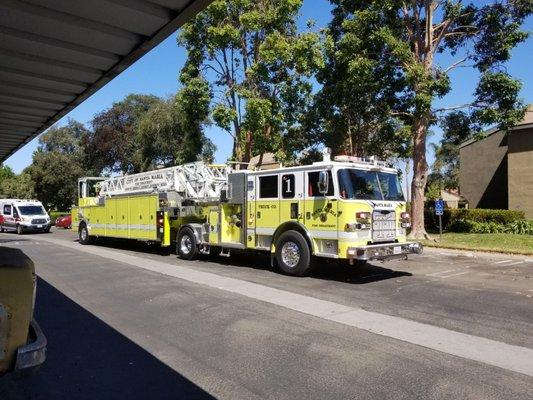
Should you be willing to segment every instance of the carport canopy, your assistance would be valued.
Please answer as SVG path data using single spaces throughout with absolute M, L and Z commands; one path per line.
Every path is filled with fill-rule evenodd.
M 0 163 L 60 119 L 171 34 L 209 4 L 211 0 L 0 0 Z

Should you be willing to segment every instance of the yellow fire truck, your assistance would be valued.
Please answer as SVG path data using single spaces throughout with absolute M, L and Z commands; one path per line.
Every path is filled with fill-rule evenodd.
M 269 252 L 273 263 L 287 274 L 301 276 L 309 271 L 312 256 L 343 260 L 360 263 L 376 259 L 380 260 L 422 253 L 422 244 L 406 241 L 406 229 L 410 227 L 410 220 L 396 170 L 373 158 L 369 159 L 341 156 L 331 160 L 329 151 L 324 151 L 324 160 L 310 165 L 264 170 L 232 170 L 229 166 L 211 165 L 199 162 L 144 173 L 108 178 L 83 178 L 79 180 L 79 206 L 72 211 L 73 228 L 78 230 L 80 243 L 87 244 L 97 237 L 127 238 L 160 243 L 163 247 L 175 245 L 178 256 L 189 261 L 199 254 L 208 254 L 215 251 L 227 257 L 233 249 Z

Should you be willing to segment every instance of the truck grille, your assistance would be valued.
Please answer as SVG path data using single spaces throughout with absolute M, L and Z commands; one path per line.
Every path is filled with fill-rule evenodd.
M 31 219 L 31 224 L 46 224 L 46 220 L 44 219 L 33 219 L 32 221 Z
M 377 242 L 394 241 L 396 234 L 396 215 L 394 211 L 382 210 L 378 210 L 373 212 L 372 217 L 372 241 Z

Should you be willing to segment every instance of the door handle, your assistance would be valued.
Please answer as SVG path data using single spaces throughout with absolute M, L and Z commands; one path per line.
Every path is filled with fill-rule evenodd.
M 261 218 L 261 213 L 259 210 L 256 215 L 257 219 Z

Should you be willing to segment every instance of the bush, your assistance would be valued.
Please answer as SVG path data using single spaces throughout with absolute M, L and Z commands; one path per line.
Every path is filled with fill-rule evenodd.
M 523 211 L 511 210 L 476 209 L 445 209 L 442 218 L 443 229 L 446 229 L 457 232 L 457 227 L 465 228 L 464 222 L 457 222 L 460 221 L 469 221 L 483 223 L 490 223 L 490 222 L 502 225 L 508 225 L 518 221 L 524 220 L 525 215 Z M 426 227 L 429 229 L 438 229 L 438 216 L 435 215 L 434 209 L 425 209 L 425 215 Z M 495 227 L 486 229 L 496 229 Z
M 49 214 L 51 221 L 52 225 L 54 225 L 57 218 L 64 215 L 69 214 L 71 213 L 67 211 L 50 211 Z
M 533 235 L 533 220 L 517 220 L 506 226 L 507 232 L 509 233 L 518 234 L 529 235 Z
M 525 218 L 524 211 L 512 210 L 477 209 L 455 209 L 449 210 L 450 214 L 450 223 L 457 219 L 464 219 L 477 222 L 492 222 L 505 225 Z

